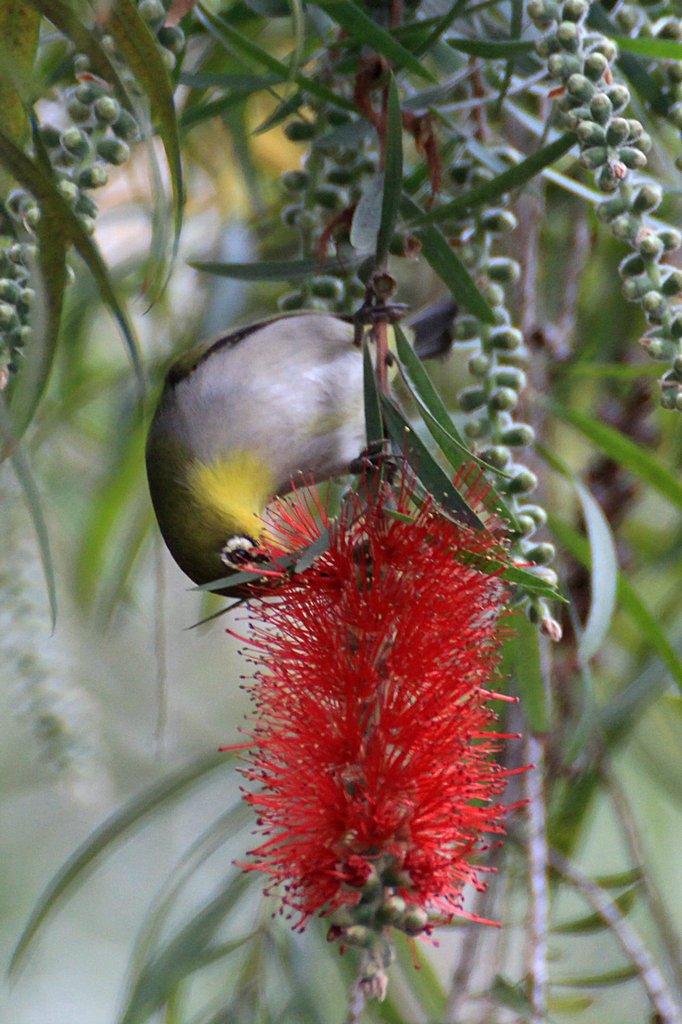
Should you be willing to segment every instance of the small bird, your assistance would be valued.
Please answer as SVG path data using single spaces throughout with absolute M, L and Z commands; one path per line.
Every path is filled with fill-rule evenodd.
M 353 320 L 321 312 L 299 312 L 249 325 L 186 353 L 169 370 L 149 431 L 146 449 L 146 466 L 152 502 L 163 538 L 179 567 L 197 584 L 210 584 L 262 556 L 263 511 L 271 500 L 290 491 L 297 481 L 322 481 L 346 473 L 365 446 L 362 357 Z M 410 324 L 416 353 L 423 359 L 442 354 L 449 346 L 456 307 L 450 300 L 417 316 Z

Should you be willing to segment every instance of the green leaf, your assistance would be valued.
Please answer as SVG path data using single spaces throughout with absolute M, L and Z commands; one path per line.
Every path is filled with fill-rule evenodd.
M 380 396 L 369 346 L 365 337 L 363 344 L 363 380 L 365 424 L 367 444 L 370 448 L 374 443 L 383 439 L 384 432 Z
M 411 222 L 411 226 L 415 227 L 465 214 L 498 199 L 508 192 L 525 184 L 568 152 L 575 144 L 575 136 L 571 133 L 565 133 L 551 143 L 490 180 L 473 187 L 453 201 L 442 204 L 430 211 L 422 212 Z
M 214 770 L 225 766 L 232 757 L 227 752 L 215 752 L 196 760 L 151 785 L 113 814 L 86 839 L 59 870 L 40 897 L 18 941 L 11 960 L 10 971 L 15 970 L 23 959 L 28 948 L 45 919 L 67 895 L 83 882 L 99 857 L 111 851 L 112 846 L 146 818 L 157 813 Z
M 279 60 L 244 36 L 225 20 L 212 13 L 201 3 L 197 3 L 195 10 L 197 18 L 229 51 L 233 49 L 278 75 L 282 82 L 293 81 L 309 94 L 335 106 L 356 113 L 356 107 L 353 101 L 337 94 L 320 83 L 316 78 L 300 73 L 291 74 L 291 70 L 287 64 Z
M 548 406 L 551 412 L 559 419 L 571 425 L 605 452 L 609 457 L 634 474 L 641 480 L 656 490 L 678 508 L 682 509 L 682 484 L 678 477 L 660 463 L 655 457 L 618 431 L 589 414 L 577 409 L 550 402 Z
M 339 274 L 339 260 L 332 260 L 321 263 L 316 258 L 302 259 L 261 261 L 257 263 L 229 263 L 205 261 L 190 261 L 189 265 L 195 269 L 215 275 L 243 281 L 271 281 L 304 280 L 316 275 Z M 344 259 L 344 267 L 351 268 L 360 264 L 363 258 Z
M 625 36 L 615 36 L 614 40 L 620 49 L 645 56 L 662 59 L 680 61 L 682 48 L 679 40 L 645 38 L 632 38 Z
M 9 137 L 21 147 L 30 137 L 30 121 L 27 112 L 30 101 L 31 73 L 39 37 L 40 16 L 37 11 L 30 9 L 30 5 L 16 0 L 0 0 L 0 94 L 2 98 L 2 124 Z M 11 188 L 11 178 L 0 171 L 0 194 L 4 198 Z
M 643 101 L 649 104 L 654 112 L 665 116 L 672 102 L 669 96 L 665 95 L 648 71 L 646 62 L 634 53 L 621 52 L 616 61 L 617 65 L 635 88 Z M 618 29 L 608 16 L 603 6 L 598 3 L 590 5 L 587 20 L 587 25 L 600 31 L 614 39 L 620 38 L 621 34 Z
M 609 987 L 624 983 L 638 977 L 640 973 L 638 966 L 634 965 L 628 965 L 598 974 L 567 978 L 554 978 L 552 983 L 556 986 L 576 988 Z
M 424 444 L 392 400 L 382 393 L 380 396 L 385 424 L 390 436 L 406 457 L 426 491 L 434 497 L 438 503 L 458 521 L 477 530 L 484 529 L 483 524 L 456 488 L 441 467 L 437 464 Z
M 421 244 L 421 254 L 457 300 L 475 316 L 486 323 L 493 324 L 497 321 L 489 304 L 475 284 L 468 271 L 447 240 L 437 227 L 430 225 L 425 225 L 416 228 L 415 232 Z M 408 196 L 403 194 L 401 208 L 405 217 L 413 221 L 422 215 L 422 209 Z
M 422 1013 L 431 1020 L 440 1021 L 444 1019 L 446 1009 L 447 995 L 439 975 L 427 956 L 427 948 L 424 943 L 417 946 L 401 933 L 395 932 L 394 949 L 401 977 L 413 996 Z
M 523 612 L 516 612 L 504 621 L 510 633 L 503 646 L 502 676 L 511 674 L 515 684 L 515 693 L 520 698 L 522 710 L 529 729 L 536 736 L 547 732 L 549 722 L 548 717 L 547 696 L 540 658 L 538 629 Z
M 434 81 L 433 75 L 425 69 L 416 57 L 396 39 L 394 35 L 384 29 L 367 14 L 364 9 L 351 0 L 317 0 L 317 6 L 326 12 L 338 25 L 342 27 L 350 38 L 382 55 L 398 67 L 402 68 L 430 81 Z
M 579 642 L 577 655 L 579 664 L 586 665 L 601 647 L 610 626 L 615 607 L 618 582 L 618 564 L 614 539 L 609 525 L 599 505 L 585 487 L 574 480 L 574 485 L 580 498 L 590 546 L 591 592 L 590 608 L 587 621 Z
M 522 985 L 516 985 L 509 981 L 501 975 L 497 975 L 489 989 L 487 995 L 493 1001 L 512 1010 L 517 1014 L 521 1014 L 524 1019 L 529 1019 L 533 1012 L 528 996 Z
M 117 46 L 138 81 L 143 87 L 145 96 L 150 102 L 152 119 L 156 126 L 165 150 L 170 175 L 173 194 L 175 232 L 175 248 L 177 248 L 181 226 L 184 200 L 180 143 L 172 90 L 167 70 L 161 58 L 157 39 L 138 11 L 132 0 L 117 0 L 110 8 L 106 26 L 114 38 Z
M 383 184 L 380 225 L 376 245 L 376 266 L 381 268 L 388 255 L 389 247 L 399 212 L 403 183 L 402 125 L 399 95 L 395 79 L 392 73 L 389 77 L 385 149 L 384 153 Z
M 383 173 L 379 172 L 363 183 L 362 191 L 354 211 L 352 219 L 349 239 L 351 245 L 360 253 L 365 254 L 375 249 L 380 229 L 382 212 L 382 199 L 385 194 Z
M 520 54 L 534 53 L 535 43 L 531 40 L 491 40 L 456 38 L 448 38 L 446 43 L 454 49 L 463 53 L 488 59 L 498 59 L 507 60 Z
M 595 913 L 551 927 L 551 931 L 555 934 L 572 935 L 581 935 L 606 930 L 609 926 L 601 914 Z M 636 888 L 629 888 L 618 896 L 613 902 L 614 905 L 622 915 L 627 915 L 634 907 L 637 896 Z

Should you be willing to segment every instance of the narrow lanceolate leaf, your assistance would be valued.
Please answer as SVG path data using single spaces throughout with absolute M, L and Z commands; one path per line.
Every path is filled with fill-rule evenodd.
M 402 128 L 400 102 L 395 77 L 391 74 L 389 79 L 387 113 L 387 125 L 384 158 L 384 174 L 380 224 L 376 246 L 376 266 L 380 268 L 388 255 L 389 246 L 395 227 L 399 211 L 403 180 Z
M 18 0 L 0 0 L 0 95 L 2 99 L 2 121 L 5 132 L 19 145 L 25 144 L 30 134 L 30 123 L 26 112 L 30 98 L 29 81 L 38 39 L 40 15 L 28 5 Z M 11 177 L 0 171 L 0 194 L 4 197 L 11 186 Z
M 318 0 L 317 5 L 323 10 L 346 32 L 347 36 L 364 47 L 368 47 L 384 56 L 397 67 L 409 71 L 422 78 L 433 81 L 433 76 L 408 49 L 399 42 L 395 36 L 380 26 L 357 4 L 351 0 Z
M 173 800 L 212 771 L 226 764 L 230 758 L 230 753 L 216 752 L 199 759 L 154 783 L 112 815 L 85 840 L 57 873 L 39 899 L 19 939 L 10 964 L 10 971 L 17 968 L 39 928 L 45 919 L 67 895 L 82 883 L 96 860 L 104 854 L 110 852 L 114 844 L 126 835 L 146 818 L 164 809 Z
M 12 453 L 11 460 L 14 471 L 21 487 L 26 505 L 33 523 L 45 579 L 51 615 L 52 630 L 56 625 L 57 607 L 56 583 L 47 527 L 43 512 L 43 507 L 39 491 L 27 460 L 21 447 L 17 447 Z
M 485 323 L 494 324 L 495 318 L 490 305 L 477 287 L 467 269 L 438 228 L 433 225 L 424 225 L 414 230 L 421 244 L 421 253 L 426 260 L 460 304 L 466 307 L 468 311 Z M 406 219 L 413 221 L 420 217 L 422 213 L 421 209 L 410 197 L 403 194 L 401 208 Z
M 587 665 L 591 658 L 599 651 L 609 629 L 616 603 L 616 596 L 618 585 L 618 563 L 612 531 L 600 507 L 588 490 L 576 481 L 574 485 L 580 498 L 590 546 L 591 596 L 589 615 L 578 646 L 578 660 L 581 665 Z
M 492 201 L 498 200 L 501 196 L 525 184 L 538 174 L 550 166 L 571 149 L 575 142 L 575 136 L 571 133 L 565 133 L 551 143 L 490 180 L 473 187 L 453 201 L 441 205 L 430 211 L 420 213 L 410 224 L 414 227 L 429 223 L 434 223 L 464 214 Z
M 682 483 L 677 476 L 660 463 L 655 457 L 618 431 L 592 416 L 580 410 L 552 402 L 549 407 L 553 414 L 563 421 L 568 423 L 592 441 L 611 458 L 661 494 L 682 510 Z
M 376 442 L 382 440 L 384 433 L 380 397 L 370 351 L 366 339 L 363 345 L 363 379 L 365 424 L 367 444 L 369 448 Z
M 457 38 L 448 38 L 447 43 L 454 49 L 463 53 L 488 59 L 498 59 L 507 60 L 518 55 L 534 52 L 535 45 L 533 41 L 515 40 L 488 40 Z
M 131 0 L 117 0 L 110 9 L 106 24 L 126 62 L 143 88 L 151 107 L 152 119 L 156 126 L 165 150 L 171 179 L 174 200 L 176 244 L 180 232 L 184 199 L 183 195 L 182 172 L 178 126 L 169 76 L 161 58 L 157 40 Z
M 548 730 L 549 721 L 546 688 L 540 660 L 538 629 L 523 612 L 516 612 L 506 620 L 509 630 L 509 637 L 505 641 L 503 649 L 502 674 L 511 676 L 514 693 L 520 698 L 522 710 L 529 729 L 535 735 L 543 734 Z
M 614 39 L 620 49 L 644 56 L 660 59 L 673 60 L 679 61 L 681 49 L 679 40 L 646 38 L 634 38 L 619 36 Z
M 293 81 L 308 93 L 333 105 L 356 113 L 356 107 L 352 100 L 336 94 L 311 76 L 300 73 L 291 74 L 291 69 L 286 63 L 275 58 L 269 51 L 258 46 L 237 30 L 225 19 L 220 18 L 199 2 L 196 7 L 196 14 L 199 20 L 222 44 L 230 52 L 235 51 L 246 56 L 250 60 L 263 66 L 277 75 L 282 82 Z
M 384 184 L 384 176 L 381 172 L 372 176 L 365 184 L 354 211 L 349 236 L 350 243 L 358 253 L 369 253 L 376 247 L 381 223 L 382 211 L 382 199 L 385 193 Z
M 391 399 L 382 394 L 381 399 L 384 420 L 389 434 L 398 447 L 403 450 L 409 462 L 426 491 L 430 494 L 457 520 L 479 531 L 484 525 L 452 483 L 448 476 L 433 458 L 429 451 Z
M 246 281 L 279 281 L 307 279 L 314 275 L 325 274 L 335 274 L 339 272 L 339 263 L 336 259 L 323 263 L 313 258 L 308 259 L 274 260 L 255 263 L 230 263 L 203 261 L 190 261 L 189 265 L 195 269 L 222 277 Z M 344 257 L 344 267 L 352 267 L 359 264 L 362 260 Z

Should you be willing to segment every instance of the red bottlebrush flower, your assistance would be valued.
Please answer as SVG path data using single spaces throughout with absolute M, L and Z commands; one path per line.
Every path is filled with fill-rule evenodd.
M 505 606 L 505 588 L 497 576 L 479 568 L 485 558 L 500 561 L 502 544 L 491 529 L 476 533 L 446 518 L 431 501 L 416 512 L 405 483 L 396 495 L 386 490 L 368 504 L 365 496 L 351 495 L 338 522 L 328 523 L 318 503 L 330 544 L 311 566 L 279 585 L 276 600 L 258 600 L 249 637 L 257 669 L 250 687 L 257 711 L 244 775 L 262 788 L 245 796 L 256 810 L 263 840 L 253 852 L 254 867 L 268 873 L 286 905 L 299 915 L 299 926 L 312 914 L 334 915 L 329 937 L 363 946 L 388 924 L 415 935 L 462 911 L 465 885 L 483 887 L 472 859 L 486 834 L 502 833 L 505 808 L 498 802 L 507 776 L 493 758 L 498 748 L 489 688 L 496 674 L 500 643 L 498 619 Z M 320 534 L 309 507 L 294 500 L 278 508 L 279 536 L 301 543 Z

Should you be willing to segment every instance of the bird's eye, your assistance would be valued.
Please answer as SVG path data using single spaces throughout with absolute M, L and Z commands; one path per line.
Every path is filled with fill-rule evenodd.
M 254 539 L 246 536 L 237 535 L 230 538 L 222 548 L 220 554 L 221 561 L 230 569 L 239 569 L 249 564 L 264 562 L 268 560 L 268 556 Z

